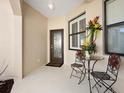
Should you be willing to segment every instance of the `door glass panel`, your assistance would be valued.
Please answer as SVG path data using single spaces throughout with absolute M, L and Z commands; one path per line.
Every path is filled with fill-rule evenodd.
M 57 58 L 62 58 L 62 51 L 61 53 L 62 45 L 62 39 L 61 32 L 58 32 L 54 33 L 54 57 Z

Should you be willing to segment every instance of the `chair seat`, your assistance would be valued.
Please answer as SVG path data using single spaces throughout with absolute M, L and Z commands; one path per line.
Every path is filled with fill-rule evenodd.
M 93 77 L 98 78 L 102 80 L 110 80 L 111 77 L 105 72 L 103 72 L 93 71 L 91 74 Z
M 70 65 L 72 66 L 70 67 L 77 67 L 78 68 L 84 66 L 82 64 L 74 63 Z

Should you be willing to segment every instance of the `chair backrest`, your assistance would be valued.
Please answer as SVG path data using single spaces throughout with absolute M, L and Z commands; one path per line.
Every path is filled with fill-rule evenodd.
M 115 81 L 117 78 L 120 66 L 120 56 L 116 54 L 111 54 L 108 59 L 107 72 Z
M 76 64 L 77 62 L 80 63 L 84 63 L 84 60 L 82 59 L 84 55 L 84 53 L 80 50 L 78 50 L 77 52 L 76 50 L 75 59 Z

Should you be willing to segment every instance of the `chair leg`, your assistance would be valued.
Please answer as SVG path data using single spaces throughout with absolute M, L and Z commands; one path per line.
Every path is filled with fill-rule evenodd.
M 98 93 L 100 93 L 98 87 L 96 85 L 95 87 Z
M 94 84 L 92 88 L 93 88 L 97 85 L 99 85 L 97 84 L 101 81 L 100 80 Z
M 81 80 L 83 73 L 81 73 L 81 75 L 79 79 L 78 86 L 80 84 L 82 80 Z
M 113 93 L 117 93 L 112 89 L 112 85 L 116 82 L 114 82 L 110 85 L 109 85 L 105 82 L 102 80 L 101 83 L 103 85 L 107 88 L 106 89 L 104 92 L 105 93 L 109 90 Z
M 81 73 L 80 79 L 78 83 L 79 85 L 85 78 L 86 74 L 86 70 L 85 67 L 83 71 L 85 71 Z M 83 77 L 82 79 L 82 75 L 84 75 Z
M 112 93 L 116 93 L 118 92 L 114 91 L 111 87 L 110 90 Z
M 115 83 L 113 83 L 108 87 L 107 87 L 104 85 L 106 88 L 107 89 L 103 92 L 105 93 L 109 90 L 113 93 L 117 93 L 112 89 L 112 85 Z
M 93 78 L 96 83 L 97 84 L 93 84 L 95 85 L 91 88 L 93 88 L 97 85 L 99 85 L 99 87 L 103 87 L 99 84 L 100 80 L 95 80 L 97 79 Z
M 100 80 L 97 81 L 93 76 L 94 81 L 96 82 L 93 86 L 92 88 L 96 87 L 94 88 L 96 88 L 98 93 L 100 93 L 98 87 L 95 85 L 99 85 L 100 88 L 102 86 L 99 84 Z
M 74 69 L 73 68 L 70 76 L 70 78 L 71 78 L 73 74 Z

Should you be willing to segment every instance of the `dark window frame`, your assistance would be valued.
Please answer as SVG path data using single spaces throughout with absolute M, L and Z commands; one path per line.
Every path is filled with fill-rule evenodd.
M 123 53 L 109 52 L 108 47 L 108 28 L 111 27 L 118 26 L 124 24 L 124 21 L 116 23 L 115 23 L 108 25 L 107 24 L 107 5 L 106 5 L 109 0 L 105 0 L 104 3 L 104 50 L 105 54 L 110 54 L 115 53 L 121 56 L 124 56 L 124 53 Z
M 83 33 L 86 33 L 86 31 L 84 31 L 73 33 L 70 34 L 70 23 L 76 19 L 84 15 L 86 15 L 86 12 L 84 12 L 82 13 L 76 17 L 68 21 L 68 48 L 69 50 L 73 50 L 77 51 L 78 50 L 82 50 L 80 49 L 75 49 L 71 48 L 70 43 L 70 37 L 75 35 L 79 35 Z

